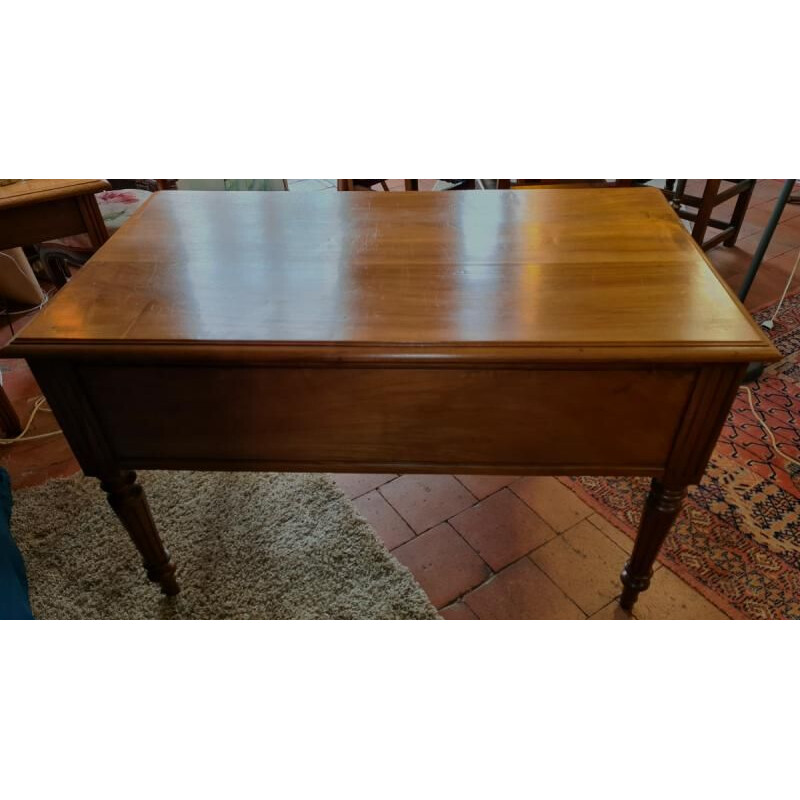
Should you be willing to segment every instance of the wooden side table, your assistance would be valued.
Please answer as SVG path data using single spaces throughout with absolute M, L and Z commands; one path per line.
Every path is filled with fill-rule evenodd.
M 0 250 L 32 244 L 79 233 L 88 233 L 93 247 L 98 249 L 109 237 L 94 195 L 111 187 L 107 181 L 99 179 L 36 179 L 19 181 L 0 187 Z M 20 434 L 21 428 L 19 419 L 3 390 L 0 386 L 0 428 L 9 439 Z

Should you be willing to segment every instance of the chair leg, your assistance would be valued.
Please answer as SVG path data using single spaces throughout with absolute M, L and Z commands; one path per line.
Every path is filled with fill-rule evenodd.
M 735 205 L 731 219 L 731 223 L 733 230 L 729 236 L 723 243 L 724 246 L 731 247 L 735 245 L 741 230 L 742 225 L 755 187 L 755 180 L 751 180 L 749 188 L 740 194 Z
M 702 248 L 709 221 L 711 218 L 714 206 L 714 201 L 719 192 L 721 181 L 720 179 L 708 179 L 704 190 L 700 207 L 692 229 L 692 237 Z
M 682 204 L 682 199 L 685 193 L 687 180 L 685 179 L 676 179 L 674 186 L 674 193 L 671 204 L 676 210 L 679 210 Z
M 89 254 L 84 257 L 80 257 L 75 255 L 69 258 L 63 253 L 46 248 L 39 247 L 39 260 L 48 278 L 57 288 L 62 288 L 66 284 L 70 277 L 69 262 L 77 266 L 81 266 L 88 260 Z
M 384 180 L 380 180 L 380 184 L 384 191 L 389 191 L 388 183 Z

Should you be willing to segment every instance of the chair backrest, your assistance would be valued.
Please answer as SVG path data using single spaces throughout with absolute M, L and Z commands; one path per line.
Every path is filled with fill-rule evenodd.
M 641 180 L 629 179 L 603 180 L 599 179 L 515 179 L 512 186 L 512 179 L 502 179 L 497 182 L 499 189 L 528 189 L 549 186 L 562 186 L 566 188 L 610 188 L 629 187 L 645 182 Z
M 337 188 L 339 191 L 370 190 L 375 184 L 380 184 L 385 191 L 390 191 L 386 179 L 337 179 Z M 407 191 L 417 191 L 419 188 L 419 179 L 404 179 L 404 189 Z

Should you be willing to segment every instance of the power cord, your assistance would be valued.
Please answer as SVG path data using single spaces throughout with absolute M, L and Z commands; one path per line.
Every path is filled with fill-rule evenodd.
M 785 299 L 798 267 L 800 263 L 800 249 L 786 284 L 779 302 L 771 318 L 761 323 L 761 326 L 768 330 L 772 330 L 774 327 L 774 323 Z
M 61 430 L 30 436 L 25 436 L 30 428 L 37 414 L 41 410 L 47 412 L 52 413 L 51 409 L 44 407 L 47 399 L 43 396 L 39 396 L 36 400 L 31 414 L 26 425 L 20 434 L 14 438 L 6 439 L 0 439 L 0 445 L 10 445 L 22 441 L 30 441 L 49 437 L 62 434 Z
M 753 415 L 758 422 L 768 435 L 774 451 L 783 458 L 796 466 L 800 467 L 800 463 L 782 451 L 780 449 L 773 433 L 763 418 L 757 412 L 754 405 L 752 392 L 749 386 L 745 385 L 741 387 L 747 392 L 750 408 Z

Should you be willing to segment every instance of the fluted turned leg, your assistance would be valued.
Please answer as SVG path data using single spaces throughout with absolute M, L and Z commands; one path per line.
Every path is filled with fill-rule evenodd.
M 101 486 L 107 494 L 109 503 L 129 534 L 141 556 L 149 579 L 160 584 L 162 592 L 167 595 L 176 595 L 180 590 L 175 577 L 175 567 L 160 538 L 151 514 L 143 488 L 136 480 L 136 473 L 132 471 L 121 471 L 112 475 L 104 476 L 101 481 Z
M 621 575 L 623 590 L 620 600 L 621 607 L 628 611 L 632 609 L 640 593 L 649 587 L 653 571 L 653 564 L 664 540 L 678 514 L 687 491 L 687 486 L 665 487 L 658 479 L 653 479 L 639 527 L 632 554 Z

